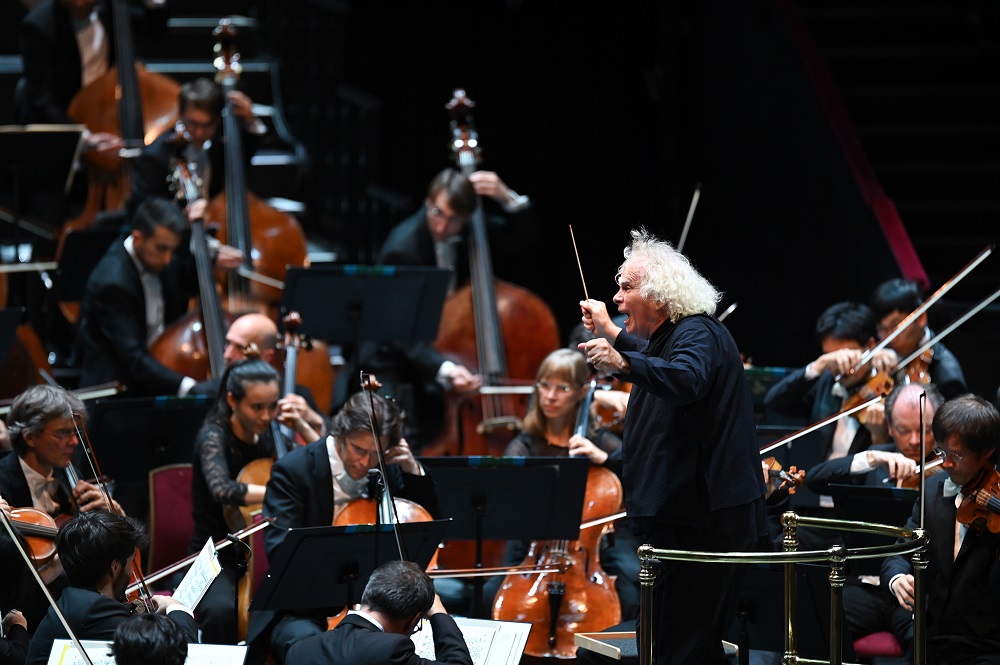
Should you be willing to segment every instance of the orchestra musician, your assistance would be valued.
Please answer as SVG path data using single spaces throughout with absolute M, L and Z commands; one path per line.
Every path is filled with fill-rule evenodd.
M 92 483 L 81 480 L 71 487 L 67 469 L 71 468 L 73 453 L 79 444 L 74 413 L 85 415 L 84 405 L 76 396 L 60 387 L 40 384 L 28 388 L 16 398 L 8 415 L 8 420 L 14 452 L 0 457 L 0 494 L 14 508 L 35 508 L 56 517 L 106 508 L 105 498 L 100 489 Z M 121 513 L 120 506 L 112 500 L 113 509 Z M 72 467 L 75 476 L 80 477 L 79 471 Z
M 877 333 L 880 339 L 886 337 L 896 326 L 923 303 L 919 287 L 914 281 L 898 278 L 881 283 L 875 290 L 869 300 L 876 322 Z M 950 399 L 968 392 L 966 381 L 961 367 L 956 357 L 941 341 L 931 347 L 932 354 L 926 368 L 930 383 L 934 383 L 945 398 Z M 927 325 L 927 315 L 925 311 L 888 345 L 902 359 L 910 355 L 921 345 L 933 338 L 933 333 Z
M 826 493 L 831 483 L 886 487 L 888 482 L 898 485 L 917 474 L 921 463 L 934 460 L 935 439 L 932 426 L 936 411 L 945 401 L 933 385 L 911 384 L 898 384 L 885 400 L 885 417 L 892 443 L 878 444 L 853 455 L 824 462 L 809 469 L 806 474 L 805 484 L 817 493 Z M 892 631 L 907 658 L 912 652 L 912 614 L 904 610 L 878 581 L 850 576 L 843 593 L 845 627 L 853 640 L 878 631 Z M 926 392 L 926 405 L 923 416 L 924 428 L 924 446 L 921 450 L 921 396 Z
M 123 622 L 116 628 L 111 650 L 116 665 L 184 665 L 187 659 L 188 649 L 188 642 L 182 629 L 167 617 L 159 614 L 138 614 Z
M 816 320 L 815 335 L 822 353 L 814 360 L 784 377 L 767 391 L 764 401 L 765 408 L 778 414 L 801 419 L 805 422 L 818 422 L 841 411 L 845 396 L 836 390 L 836 377 L 847 372 L 858 363 L 863 353 L 876 345 L 875 320 L 869 306 L 851 301 L 843 301 L 827 307 Z M 844 417 L 814 433 L 812 443 L 817 450 L 810 450 L 815 460 L 822 461 L 843 458 L 865 450 L 872 444 L 886 443 L 889 435 L 885 428 L 884 406 L 878 403 L 868 407 L 864 413 L 864 427 L 857 416 Z M 827 530 L 800 528 L 797 533 L 804 549 L 823 549 L 837 541 L 835 534 Z M 833 518 L 834 498 L 820 494 L 818 506 L 799 505 L 796 510 L 805 515 Z M 872 363 L 889 371 L 894 370 L 899 357 L 890 349 L 884 349 L 873 356 Z M 780 526 L 773 526 L 772 531 L 779 548 L 782 535 Z M 776 525 L 780 515 L 772 513 L 772 520 Z
M 23 558 L 5 529 L 0 529 L 0 566 L 4 572 L 0 582 L 0 615 L 2 619 L 0 626 L 0 665 L 23 665 L 29 644 L 30 635 L 28 618 L 20 609 L 31 603 L 36 586 L 27 568 Z M 0 496 L 0 510 L 10 519 L 12 515 L 10 505 Z M 41 619 L 43 609 L 36 620 L 34 626 Z
M 192 461 L 192 494 L 194 527 L 188 549 L 189 553 L 199 552 L 210 538 L 214 542 L 226 537 L 230 530 L 226 509 L 263 501 L 265 486 L 237 481 L 238 473 L 252 460 L 273 457 L 275 449 L 271 423 L 275 419 L 280 392 L 280 377 L 270 365 L 259 359 L 250 359 L 229 366 L 223 377 L 223 388 L 196 436 Z M 228 548 L 219 554 L 222 571 L 209 588 L 196 609 L 204 641 L 208 643 L 235 644 L 237 640 L 237 619 L 235 607 L 235 590 L 238 580 L 236 548 Z
M 929 538 L 928 567 L 923 577 L 926 595 L 927 639 L 927 664 L 932 665 L 995 665 L 1000 662 L 1000 534 L 960 523 L 958 507 L 970 499 L 962 493 L 983 474 L 994 472 L 1000 447 L 1000 412 L 984 398 L 968 394 L 947 401 L 936 412 L 932 428 L 946 473 L 937 474 L 926 480 L 924 499 L 924 527 Z M 886 558 L 882 566 L 882 585 L 891 591 L 902 608 L 912 613 L 914 600 L 912 565 L 908 556 Z M 922 523 L 917 505 L 906 526 L 914 530 Z M 912 641 L 912 621 L 909 626 Z
M 593 365 L 633 384 L 625 425 L 622 452 L 622 477 L 627 511 L 638 539 L 655 547 L 707 551 L 753 551 L 767 540 L 764 500 L 765 491 L 755 433 L 752 399 L 739 352 L 728 330 L 713 315 L 721 294 L 677 250 L 644 230 L 635 230 L 616 279 L 619 289 L 613 301 L 626 316 L 624 331 L 613 324 L 604 303 L 592 299 L 581 302 L 584 323 L 598 338 L 581 345 Z M 653 637 L 656 663 L 726 662 L 721 643 L 728 611 L 734 606 L 741 578 L 736 566 L 665 561 L 658 569 L 654 587 Z
M 113 242 L 88 279 L 81 307 L 80 335 L 82 342 L 82 362 L 81 385 L 94 385 L 114 381 L 124 384 L 130 396 L 186 395 L 196 383 L 194 379 L 166 367 L 149 353 L 149 345 L 169 324 L 187 311 L 189 299 L 198 292 L 193 262 L 181 243 L 188 235 L 188 222 L 181 210 L 165 199 L 152 199 L 139 206 L 133 218 L 133 229 L 123 242 Z M 239 263 L 239 254 L 220 250 L 216 262 L 221 267 L 233 267 Z
M 77 638 L 83 640 L 112 640 L 118 626 L 129 619 L 132 613 L 126 602 L 125 591 L 132 573 L 132 565 L 139 548 L 145 545 L 148 538 L 141 524 L 135 519 L 99 510 L 76 515 L 61 527 L 56 537 L 56 545 L 70 582 L 57 603 Z M 54 639 L 68 639 L 65 629 L 51 607 L 32 637 L 26 661 L 27 665 L 43 665 L 47 663 Z M 190 609 L 169 596 L 157 595 L 151 597 L 156 612 L 164 614 L 180 626 L 189 642 L 198 642 L 197 628 Z
M 477 171 L 467 178 L 455 169 L 447 168 L 437 174 L 429 185 L 425 201 L 419 210 L 392 229 L 378 253 L 376 262 L 382 265 L 433 266 L 455 269 L 451 290 L 469 280 L 469 221 L 476 207 L 477 196 L 493 201 L 502 208 L 504 214 L 487 215 L 486 221 L 491 251 L 494 256 L 518 257 L 523 254 L 523 248 L 536 241 L 537 233 L 530 199 L 511 190 L 495 172 Z M 412 385 L 414 404 L 402 403 L 408 413 L 416 413 L 420 422 L 409 423 L 418 430 L 421 445 L 430 440 L 441 427 L 440 416 L 432 415 L 443 411 L 440 391 L 453 390 L 460 393 L 478 389 L 481 379 L 467 368 L 447 359 L 429 344 L 417 344 L 407 348 L 383 343 L 375 348 L 362 348 L 357 352 L 362 365 L 377 374 L 387 390 L 399 396 L 405 393 L 392 384 Z
M 380 665 L 385 662 L 400 665 L 430 665 L 434 663 L 446 663 L 450 665 L 472 665 L 472 658 L 461 631 L 434 592 L 434 586 L 427 574 L 412 562 L 392 561 L 382 565 L 374 571 L 363 592 L 360 609 L 351 611 L 334 630 L 307 638 L 292 646 L 287 661 L 299 665 L 324 665 L 328 663 L 352 663 L 356 665 Z M 421 629 L 420 623 L 426 617 L 433 632 L 435 660 L 426 660 L 416 654 L 411 634 Z
M 20 30 L 20 46 L 24 70 L 23 89 L 18 91 L 19 122 L 69 124 L 73 122 L 67 114 L 68 107 L 79 90 L 100 78 L 114 65 L 115 53 L 112 43 L 114 31 L 110 9 L 98 0 L 43 0 L 24 17 Z M 147 0 L 144 5 L 131 8 L 137 26 L 145 28 L 153 34 L 166 25 L 166 14 L 162 2 Z M 86 134 L 87 147 L 105 152 L 115 152 L 125 146 L 119 136 L 104 132 Z
M 129 210 L 133 211 L 148 198 L 174 199 L 174 192 L 170 190 L 169 179 L 178 149 L 171 143 L 179 132 L 189 140 L 182 153 L 193 177 L 202 183 L 202 199 L 188 202 L 188 213 L 190 220 L 203 216 L 209 199 L 223 190 L 225 183 L 225 161 L 221 122 L 225 101 L 222 88 L 210 79 L 199 78 L 182 84 L 179 96 L 179 119 L 176 127 L 163 133 L 141 151 L 135 162 L 132 175 L 132 195 L 128 203 Z M 262 121 L 253 114 L 252 101 L 246 94 L 239 91 L 231 91 L 229 95 L 233 105 L 233 111 L 240 119 L 244 134 L 245 158 L 248 162 L 261 138 L 268 131 Z
M 533 398 L 521 432 L 510 442 L 504 452 L 504 457 L 540 457 L 587 456 L 595 466 L 607 465 L 618 474 L 613 456 L 621 449 L 621 439 L 608 430 L 591 425 L 587 437 L 574 433 L 579 409 L 589 389 L 590 370 L 584 356 L 577 349 L 559 349 L 548 355 L 538 369 Z M 613 537 L 606 537 L 601 544 L 600 555 L 601 567 L 610 575 L 618 575 L 615 584 L 622 610 L 622 620 L 634 619 L 639 605 L 639 589 L 638 584 L 639 562 L 635 552 L 639 545 L 625 524 L 618 522 Z M 526 554 L 526 541 L 509 542 L 504 561 L 514 566 L 522 563 Z
M 265 546 L 269 559 L 281 545 L 289 528 L 331 525 L 344 508 L 356 499 L 370 496 L 368 472 L 378 467 L 377 445 L 371 429 L 372 403 L 380 432 L 380 444 L 384 452 L 388 484 L 393 496 L 413 500 L 433 515 L 438 513 L 437 498 L 432 479 L 414 457 L 403 435 L 404 414 L 394 402 L 379 395 L 364 391 L 351 396 L 334 418 L 329 436 L 291 451 L 274 464 L 264 499 L 263 514 L 274 521 L 264 534 Z M 295 662 L 286 660 L 286 652 L 292 644 L 308 636 L 324 632 L 327 627 L 327 617 L 340 608 L 324 610 L 293 613 L 256 612 L 252 615 L 247 639 L 248 645 L 274 623 L 270 638 L 272 655 L 278 663 Z
M 223 357 L 227 366 L 244 359 L 247 351 L 253 344 L 259 352 L 261 359 L 281 371 L 279 354 L 277 353 L 278 329 L 274 321 L 262 314 L 254 312 L 242 315 L 231 323 L 225 335 L 225 346 Z M 277 420 L 283 424 L 293 427 L 300 417 L 319 435 L 325 435 L 329 426 L 329 419 L 319 412 L 308 386 L 296 384 L 294 393 L 288 393 L 279 400 Z M 213 377 L 198 383 L 191 389 L 190 393 L 217 396 L 222 378 Z

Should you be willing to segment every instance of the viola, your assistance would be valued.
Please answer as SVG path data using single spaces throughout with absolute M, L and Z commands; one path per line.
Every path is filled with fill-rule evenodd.
M 56 553 L 54 541 L 58 529 L 55 519 L 43 511 L 32 508 L 14 508 L 11 512 L 12 522 L 24 538 L 36 567 L 41 567 L 50 562 Z
M 978 531 L 985 529 L 992 533 L 1000 533 L 1000 473 L 994 467 L 983 471 L 976 480 L 963 486 L 962 491 L 964 498 L 956 513 L 956 518 L 960 523 L 968 525 Z

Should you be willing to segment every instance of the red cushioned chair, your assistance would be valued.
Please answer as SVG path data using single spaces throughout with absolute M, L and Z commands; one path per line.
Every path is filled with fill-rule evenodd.
M 188 544 L 193 532 L 192 499 L 191 495 L 192 477 L 192 464 L 172 464 L 152 469 L 149 473 L 149 523 L 150 543 L 146 563 L 147 572 L 155 572 L 186 557 Z M 162 588 L 162 581 L 157 587 Z
M 898 642 L 892 633 L 887 631 L 882 631 L 866 635 L 854 641 L 853 644 L 856 655 L 860 658 L 874 658 L 878 657 L 891 658 L 897 658 L 903 655 L 902 650 Z

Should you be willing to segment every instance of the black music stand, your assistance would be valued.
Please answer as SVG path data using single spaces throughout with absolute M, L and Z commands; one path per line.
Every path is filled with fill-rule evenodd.
M 427 342 L 436 339 L 451 273 L 450 269 L 408 266 L 323 265 L 307 267 L 291 267 L 287 270 L 281 308 L 282 316 L 296 310 L 308 324 L 309 334 L 332 343 L 357 343 L 363 341 L 390 342 Z
M 208 410 L 216 399 L 209 396 L 159 396 L 138 398 L 116 397 L 99 399 L 88 406 L 89 415 L 88 432 L 103 473 L 115 480 L 114 497 L 120 503 L 127 514 L 145 519 L 148 512 L 148 471 L 168 464 L 191 463 L 194 441 Z M 90 469 L 80 469 L 89 476 Z
M 252 611 L 304 610 L 345 606 L 352 607 L 360 599 L 361 593 L 375 569 L 384 563 L 400 559 L 391 525 L 352 525 L 346 526 L 295 528 L 289 530 L 284 540 L 271 557 L 268 572 L 248 608 Z M 425 569 L 442 541 L 449 525 L 449 520 L 436 520 L 429 522 L 409 522 L 396 525 L 411 561 Z
M 21 226 L 21 192 L 42 193 L 67 193 L 72 183 L 73 169 L 83 143 L 84 125 L 8 125 L 0 128 L 0 192 L 10 193 L 15 246 Z M 41 230 L 35 231 L 28 225 L 22 225 L 37 235 L 51 239 L 51 234 Z
M 474 540 L 476 544 L 476 567 L 482 567 L 482 544 L 484 540 L 574 540 L 578 538 L 590 460 L 585 457 L 423 457 L 418 459 L 433 479 L 441 512 L 454 520 L 448 535 L 449 540 Z M 479 617 L 483 578 L 475 577 L 471 614 Z
M 836 514 L 839 518 L 897 526 L 904 526 L 911 515 L 919 493 L 916 489 L 902 488 L 891 486 L 870 486 L 830 483 L 827 491 L 833 496 Z M 860 532 L 850 532 L 845 535 L 849 547 L 869 547 L 890 544 L 895 541 L 894 537 Z M 851 574 L 880 575 L 882 559 L 850 559 Z

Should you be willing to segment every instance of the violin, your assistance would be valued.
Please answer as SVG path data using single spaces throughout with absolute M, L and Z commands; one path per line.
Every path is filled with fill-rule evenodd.
M 32 559 L 37 569 L 43 567 L 51 561 L 56 553 L 54 541 L 58 529 L 55 519 L 43 511 L 32 508 L 13 508 L 11 512 L 11 521 L 23 537 L 30 551 Z
M 983 471 L 976 480 L 963 486 L 962 491 L 964 498 L 956 513 L 956 517 L 959 522 L 979 531 L 986 529 L 992 533 L 1000 533 L 1000 473 L 994 467 Z
M 796 493 L 797 489 L 802 486 L 805 476 L 805 470 L 798 470 L 794 465 L 789 467 L 787 471 L 783 469 L 781 464 L 772 456 L 763 460 L 763 465 L 767 468 L 766 499 L 777 498 Z

